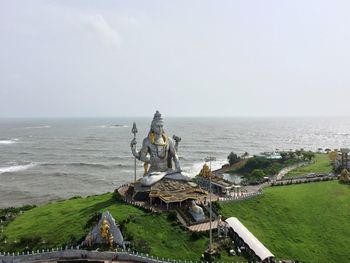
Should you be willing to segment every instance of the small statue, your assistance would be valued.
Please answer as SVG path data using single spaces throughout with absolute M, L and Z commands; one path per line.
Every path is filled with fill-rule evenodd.
M 107 239 L 109 232 L 110 227 L 108 222 L 106 218 L 107 217 L 105 217 L 102 223 L 100 230 L 101 241 Z
M 110 248 L 113 248 L 113 244 L 114 238 L 112 234 L 110 232 L 108 239 L 108 241 Z
M 93 242 L 93 239 L 92 234 L 90 231 L 86 239 L 87 245 L 89 247 L 91 247 Z
M 205 219 L 205 215 L 203 211 L 203 208 L 202 208 L 196 204 L 194 200 L 191 201 L 191 206 L 189 207 L 189 211 L 195 220 L 195 221 L 199 221 Z
M 164 177 L 176 180 L 189 180 L 189 178 L 182 174 L 179 159 L 177 153 L 177 149 L 181 138 L 174 136 L 174 140 L 166 135 L 163 128 L 163 120 L 159 111 L 156 111 L 153 118 L 150 131 L 147 137 L 143 141 L 142 147 L 140 151 L 137 151 L 136 146 L 137 142 L 135 137 L 130 144 L 133 156 L 137 159 L 145 163 L 144 168 L 145 172 L 144 176 L 140 181 L 142 185 L 149 186 L 155 183 Z M 172 169 L 174 162 L 175 169 Z M 148 163 L 151 166 L 148 168 Z M 147 169 L 145 168 L 147 163 Z
M 206 164 L 204 164 L 199 174 L 200 176 L 204 177 L 209 178 L 211 172 L 209 166 Z

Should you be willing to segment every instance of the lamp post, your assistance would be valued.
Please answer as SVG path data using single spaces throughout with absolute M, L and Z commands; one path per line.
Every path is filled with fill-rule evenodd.
M 207 162 L 209 162 L 210 173 L 209 174 L 209 197 L 210 213 L 210 217 L 209 228 L 210 226 L 209 233 L 209 247 L 208 252 L 211 253 L 212 251 L 212 202 L 211 198 L 212 192 L 212 187 L 211 170 L 211 162 L 216 160 L 216 158 L 212 156 L 209 156 L 205 158 L 206 163 Z

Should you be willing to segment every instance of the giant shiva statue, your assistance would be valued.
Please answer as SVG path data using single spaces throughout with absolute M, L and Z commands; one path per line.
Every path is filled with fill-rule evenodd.
M 181 139 L 174 135 L 174 140 L 166 135 L 163 128 L 164 123 L 160 113 L 157 110 L 153 118 L 150 131 L 147 137 L 143 141 L 142 148 L 137 152 L 136 145 L 137 143 L 135 137 L 131 142 L 131 147 L 132 153 L 136 158 L 144 163 L 145 170 L 144 177 L 140 181 L 143 186 L 150 186 L 163 178 L 163 177 L 176 180 L 189 180 L 189 177 L 182 174 L 177 151 L 178 144 Z M 174 162 L 174 168 L 172 167 Z M 150 165 L 149 170 L 148 165 Z

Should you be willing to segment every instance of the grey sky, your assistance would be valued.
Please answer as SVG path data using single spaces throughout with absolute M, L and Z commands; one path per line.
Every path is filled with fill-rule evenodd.
M 81 116 L 151 116 L 157 108 L 166 116 L 210 116 L 337 115 L 348 111 L 348 103 L 350 95 L 350 28 L 350 1 L 280 1 L 187 1 L 86 1 L 60 1 L 0 0 L 0 117 Z

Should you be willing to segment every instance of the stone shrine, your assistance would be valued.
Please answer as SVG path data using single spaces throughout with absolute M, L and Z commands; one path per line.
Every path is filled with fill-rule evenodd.
M 90 247 L 94 245 L 104 244 L 108 245 L 112 248 L 115 243 L 116 244 L 125 248 L 125 242 L 122 234 L 118 226 L 116 225 L 115 220 L 109 212 L 110 211 L 104 211 L 98 223 L 93 229 L 86 237 L 81 245 Z

